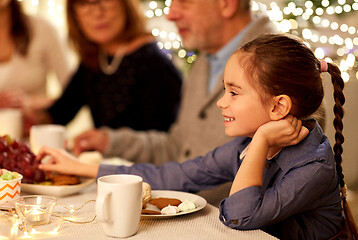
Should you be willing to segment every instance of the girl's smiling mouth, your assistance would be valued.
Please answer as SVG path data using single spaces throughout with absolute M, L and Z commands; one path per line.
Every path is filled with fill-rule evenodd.
M 226 116 L 224 116 L 224 121 L 227 122 L 231 122 L 235 120 L 235 118 Z

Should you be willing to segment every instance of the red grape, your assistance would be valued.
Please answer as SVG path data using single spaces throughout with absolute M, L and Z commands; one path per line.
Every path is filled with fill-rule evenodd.
M 8 143 L 5 141 L 1 139 L 0 142 L 0 152 L 7 151 L 8 151 Z
M 35 171 L 33 179 L 35 182 L 41 182 L 45 181 L 46 177 L 45 179 L 45 173 L 42 171 L 38 169 L 35 169 Z
M 22 167 L 22 172 L 20 173 L 24 174 L 22 175 L 28 178 L 33 178 L 34 176 L 34 172 L 35 174 L 34 168 L 30 165 L 25 166 L 23 169 Z
M 0 166 L 2 166 L 2 163 L 5 158 L 6 158 L 4 154 L 0 153 Z
M 4 159 L 2 164 L 3 168 L 4 168 L 11 171 L 16 167 L 16 161 L 14 159 L 6 158 L 8 159 Z
M 22 153 L 29 153 L 30 151 L 29 147 L 25 144 L 21 144 L 19 147 L 19 151 Z
M 14 149 L 18 149 L 19 147 L 19 142 L 16 141 L 18 140 L 13 140 L 12 144 L 11 145 L 12 148 Z
M 18 160 L 17 162 L 16 160 L 16 165 L 19 169 L 23 169 L 29 165 L 31 165 L 27 162 L 22 160 L 23 161 Z
M 28 177 L 22 177 L 24 178 L 20 181 L 23 183 L 32 184 L 34 183 L 33 179 L 27 178 Z

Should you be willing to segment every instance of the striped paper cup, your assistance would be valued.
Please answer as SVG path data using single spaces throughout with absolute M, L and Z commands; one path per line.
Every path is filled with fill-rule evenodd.
M 22 175 L 20 175 L 20 178 L 9 180 L 0 181 L 0 204 L 7 203 L 5 202 L 10 202 L 14 200 L 20 196 L 21 183 Z

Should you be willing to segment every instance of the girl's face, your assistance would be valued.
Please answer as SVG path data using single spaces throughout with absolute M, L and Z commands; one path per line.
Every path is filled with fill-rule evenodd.
M 76 18 L 82 31 L 88 39 L 102 46 L 116 42 L 122 33 L 125 26 L 126 13 L 122 4 L 120 0 L 99 0 L 95 1 L 83 0 L 79 0 L 74 6 Z
M 222 110 L 222 114 L 224 118 L 225 131 L 226 135 L 233 137 L 238 136 L 243 136 L 252 137 L 258 128 L 265 123 L 269 122 L 271 120 L 269 114 L 272 104 L 268 103 L 263 104 L 258 91 L 249 83 L 244 71 L 238 62 L 238 54 L 234 54 L 229 60 L 226 65 L 224 75 L 224 82 L 225 92 L 223 97 L 217 102 L 217 106 Z

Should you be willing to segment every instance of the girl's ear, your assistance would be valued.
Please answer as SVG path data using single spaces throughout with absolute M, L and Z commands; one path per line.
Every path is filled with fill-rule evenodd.
M 270 112 L 270 116 L 272 120 L 279 120 L 287 116 L 290 112 L 292 107 L 292 103 L 291 98 L 287 95 L 280 95 L 275 97 L 274 98 L 274 104 Z
M 222 16 L 228 18 L 232 17 L 236 12 L 238 7 L 238 0 L 219 0 L 219 8 L 220 6 Z

